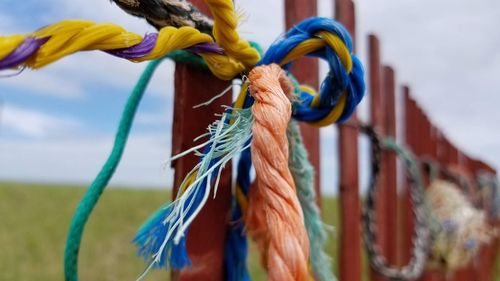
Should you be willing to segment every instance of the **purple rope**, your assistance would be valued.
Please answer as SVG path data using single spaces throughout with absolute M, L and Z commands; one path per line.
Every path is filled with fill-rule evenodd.
M 16 66 L 27 60 L 34 52 L 38 50 L 38 48 L 48 40 L 48 38 L 44 38 L 36 39 L 32 37 L 28 37 L 13 51 L 1 60 L 0 61 L 0 70 L 11 68 Z
M 145 35 L 142 41 L 138 44 L 128 48 L 110 50 L 104 51 L 110 54 L 119 57 L 129 59 L 133 59 L 142 57 L 150 53 L 153 49 L 155 45 L 158 35 L 157 33 L 151 33 Z
M 13 51 L 7 56 L 0 60 L 0 70 L 8 69 L 18 65 L 25 61 L 41 47 L 49 38 L 43 38 L 37 39 L 32 37 L 28 37 Z M 153 50 L 157 41 L 158 33 L 149 33 L 151 34 L 146 34 L 142 41 L 138 44 L 128 48 L 110 50 L 106 50 L 105 52 L 118 57 L 128 59 L 134 59 L 146 56 L 148 54 Z M 187 51 L 195 53 L 209 53 L 224 54 L 224 50 L 218 45 L 214 43 L 200 43 L 185 49 Z

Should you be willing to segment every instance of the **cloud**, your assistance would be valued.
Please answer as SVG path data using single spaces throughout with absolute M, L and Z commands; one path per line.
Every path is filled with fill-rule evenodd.
M 84 86 L 82 81 L 78 81 L 75 79 L 68 79 L 63 75 L 58 75 L 51 71 L 34 71 L 26 69 L 18 75 L 7 78 L 2 78 L 2 92 L 8 92 L 5 88 L 17 89 L 29 94 L 44 95 L 60 98 L 68 99 L 69 98 L 82 98 L 85 94 Z
M 57 138 L 37 140 L 29 139 L 18 139 L 0 138 L 0 178 L 10 180 L 49 182 L 67 182 L 87 184 L 94 178 L 111 150 L 113 139 L 112 135 L 102 135 L 100 136 L 82 136 L 70 138 Z M 110 185 L 122 185 L 140 187 L 172 187 L 173 172 L 169 168 L 165 169 L 162 164 L 170 155 L 170 137 L 168 133 L 162 134 L 139 134 L 133 133 L 130 137 L 121 162 Z
M 64 58 L 38 71 L 26 70 L 18 76 L 7 79 L 2 79 L 2 88 L 6 86 L 24 91 L 28 94 L 40 94 L 63 98 L 84 96 L 92 83 L 100 82 L 115 88 L 131 89 L 147 63 L 134 63 L 96 51 L 91 52 L 81 52 Z M 42 11 L 37 11 L 43 19 L 41 23 L 37 21 L 20 26 L 15 24 L 18 18 L 16 14 L 10 13 L 8 9 L 0 10 L 0 23 L 2 27 L 2 34 L 27 33 L 49 24 L 68 18 L 77 18 L 91 20 L 98 22 L 112 22 L 121 26 L 130 31 L 142 34 L 149 32 L 155 32 L 154 28 L 150 26 L 143 20 L 129 15 L 125 13 L 115 5 L 107 1 L 95 1 L 91 3 L 81 0 L 74 1 L 51 1 L 46 3 L 47 7 Z M 172 93 L 173 85 L 153 82 L 149 90 L 157 96 L 164 96 Z M 173 69 L 173 64 L 166 63 L 158 69 L 158 75 L 165 77 L 172 77 Z
M 79 129 L 83 127 L 79 122 L 70 117 L 59 115 L 53 115 L 8 104 L 4 106 L 0 113 L 0 128 L 7 132 L 11 131 L 16 134 L 37 139 L 46 137 L 50 132 L 55 135 L 62 134 Z
M 366 35 L 372 32 L 376 33 L 381 42 L 382 60 L 395 66 L 398 83 L 411 84 L 412 94 L 437 126 L 442 128 L 454 143 L 475 157 L 482 158 L 500 168 L 500 153 L 492 152 L 500 150 L 500 136 L 496 133 L 500 119 L 500 113 L 497 109 L 500 99 L 496 92 L 500 85 L 498 78 L 500 71 L 500 54 L 496 48 L 500 43 L 500 35 L 497 31 L 500 15 L 500 2 L 485 0 L 473 1 L 403 1 L 393 0 L 375 1 L 361 0 L 357 2 L 358 14 L 358 52 L 363 61 L 367 62 Z M 485 141 L 490 149 L 486 150 Z

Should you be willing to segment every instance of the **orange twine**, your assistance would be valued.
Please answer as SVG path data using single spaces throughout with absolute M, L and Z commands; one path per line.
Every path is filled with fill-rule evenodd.
M 302 281 L 310 280 L 308 271 L 309 249 L 309 242 L 304 222 L 302 210 L 296 194 L 296 188 L 288 166 L 288 142 L 286 132 L 291 115 L 291 103 L 284 91 L 291 93 L 292 86 L 285 73 L 277 64 L 256 67 L 249 73 L 250 91 L 255 100 L 252 110 L 254 118 L 252 147 L 251 145 L 252 159 L 256 174 L 256 180 L 249 194 L 249 206 L 246 218 L 248 233 L 254 237 L 261 251 L 264 264 L 268 271 L 268 281 L 285 281 L 289 280 Z

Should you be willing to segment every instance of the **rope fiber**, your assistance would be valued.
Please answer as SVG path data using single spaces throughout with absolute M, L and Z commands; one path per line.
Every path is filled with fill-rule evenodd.
M 249 194 L 249 205 L 246 218 L 248 232 L 256 241 L 262 254 L 262 259 L 268 271 L 268 281 L 290 280 L 303 281 L 309 280 L 309 274 L 307 266 L 309 257 L 309 244 L 302 211 L 296 194 L 295 185 L 288 164 L 289 153 L 286 132 L 288 123 L 291 117 L 291 104 L 281 87 L 287 88 L 292 86 L 283 85 L 282 81 L 286 79 L 286 73 L 277 65 L 273 65 L 257 67 L 250 72 L 249 77 L 251 94 L 255 100 L 252 110 L 255 120 L 252 128 L 253 136 L 251 150 L 253 163 L 256 173 L 256 181 Z

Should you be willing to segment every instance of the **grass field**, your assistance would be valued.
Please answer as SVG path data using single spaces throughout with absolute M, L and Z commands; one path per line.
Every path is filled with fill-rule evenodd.
M 0 281 L 46 281 L 63 280 L 62 268 L 64 244 L 71 216 L 85 189 L 77 186 L 52 186 L 28 184 L 0 183 Z M 143 261 L 135 256 L 135 248 L 130 242 L 138 226 L 160 205 L 170 198 L 169 192 L 165 191 L 124 189 L 114 188 L 106 191 L 100 201 L 86 228 L 80 256 L 80 280 L 88 281 L 134 280 L 144 267 Z M 324 198 L 322 204 L 325 222 L 337 227 L 338 218 L 337 203 L 334 198 Z M 265 275 L 261 268 L 256 254 L 252 247 L 249 263 L 253 280 L 265 280 Z M 156 270 L 146 280 L 169 280 L 169 273 Z M 335 234 L 331 233 L 328 248 L 335 262 L 337 252 Z M 364 275 L 366 280 L 366 269 Z

